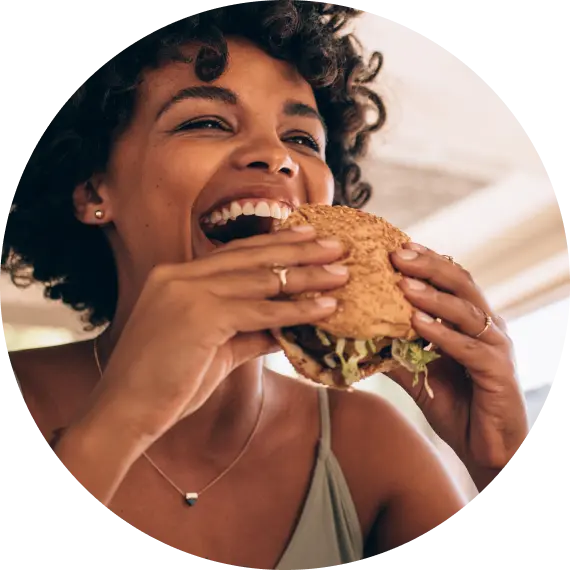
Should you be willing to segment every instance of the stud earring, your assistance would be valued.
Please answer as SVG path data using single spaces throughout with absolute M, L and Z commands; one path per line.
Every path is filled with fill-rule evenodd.
M 99 210 L 96 210 L 94 214 L 95 218 L 99 219 L 100 220 L 104 217 L 104 213 L 103 211 L 98 209 Z

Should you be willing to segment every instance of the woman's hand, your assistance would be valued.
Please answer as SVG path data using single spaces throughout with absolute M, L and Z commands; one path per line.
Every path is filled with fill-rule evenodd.
M 158 267 L 151 274 L 111 356 L 93 396 L 89 413 L 102 415 L 117 424 L 135 430 L 149 445 L 182 418 L 196 411 L 232 371 L 248 360 L 275 351 L 275 342 L 265 330 L 308 323 L 328 316 L 334 312 L 336 303 L 322 296 L 313 300 L 287 301 L 277 298 L 281 292 L 325 291 L 343 285 L 348 276 L 328 266 L 342 255 L 342 245 L 316 240 L 312 228 L 309 233 L 291 230 L 234 241 L 206 256 L 188 263 Z M 282 286 L 279 276 L 271 269 L 276 265 L 289 268 L 286 285 Z
M 403 369 L 396 370 L 388 375 L 398 382 L 416 401 L 436 433 L 451 446 L 476 479 L 478 472 L 499 470 L 509 461 L 529 432 L 525 404 L 517 378 L 512 343 L 507 334 L 505 323 L 497 316 L 492 314 L 490 307 L 469 273 L 456 263 L 417 244 L 406 244 L 403 249 L 391 255 L 393 264 L 405 277 L 400 284 L 407 298 L 416 309 L 412 323 L 414 328 L 419 335 L 436 346 L 442 357 L 429 365 L 429 381 L 435 396 L 432 400 L 423 388 L 422 382 L 412 389 L 412 375 Z M 487 315 L 492 316 L 492 324 L 485 330 Z

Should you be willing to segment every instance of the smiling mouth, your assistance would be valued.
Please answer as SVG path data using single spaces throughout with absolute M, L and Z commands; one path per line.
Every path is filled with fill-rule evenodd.
M 233 240 L 246 238 L 269 233 L 278 225 L 281 220 L 287 219 L 293 209 L 283 202 L 249 198 L 233 201 L 218 207 L 200 219 L 200 226 L 207 239 L 216 245 L 228 243 Z

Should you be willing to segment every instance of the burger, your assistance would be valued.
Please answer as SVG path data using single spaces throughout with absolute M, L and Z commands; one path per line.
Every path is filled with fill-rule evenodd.
M 439 357 L 428 342 L 418 336 L 411 324 L 413 309 L 398 285 L 401 275 L 394 269 L 389 255 L 411 239 L 406 234 L 380 217 L 344 206 L 304 205 L 292 213 L 289 218 L 279 224 L 278 230 L 310 223 L 315 229 L 319 238 L 337 238 L 344 244 L 344 256 L 337 262 L 349 267 L 349 279 L 345 286 L 326 293 L 338 299 L 338 309 L 332 316 L 312 324 L 283 328 L 273 333 L 292 365 L 303 377 L 335 388 L 346 389 L 356 382 L 376 373 L 385 373 L 401 366 L 413 373 L 415 387 L 423 372 L 426 391 L 433 398 L 433 393 L 427 381 L 427 365 Z M 293 299 L 309 298 L 320 295 L 313 292 L 290 296 Z

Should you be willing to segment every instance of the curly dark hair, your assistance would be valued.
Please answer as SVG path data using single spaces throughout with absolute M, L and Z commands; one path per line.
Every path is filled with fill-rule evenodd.
M 345 32 L 346 26 L 360 11 L 330 4 L 283 0 L 246 3 L 213 10 L 175 22 L 134 43 L 95 72 L 62 107 L 39 141 L 20 180 L 10 212 L 2 252 L 2 269 L 8 272 L 16 285 L 25 286 L 37 281 L 44 285 L 46 297 L 60 300 L 81 313 L 89 326 L 101 326 L 113 319 L 117 301 L 117 272 L 110 247 L 101 229 L 83 224 L 75 218 L 72 197 L 74 188 L 105 169 L 115 140 L 129 125 L 133 112 L 137 90 L 144 72 L 172 61 L 189 61 L 183 57 L 180 48 L 192 41 L 201 46 L 194 63 L 198 78 L 210 82 L 223 74 L 227 61 L 226 36 L 239 36 L 250 40 L 274 58 L 291 62 L 314 89 L 317 104 L 328 128 L 326 159 L 336 182 L 335 203 L 360 208 L 366 203 L 371 193 L 370 185 L 360 180 L 361 172 L 356 162 L 365 152 L 371 134 L 380 129 L 386 119 L 382 99 L 368 87 L 381 69 L 382 57 L 377 51 L 365 60 L 362 47 L 353 35 Z

